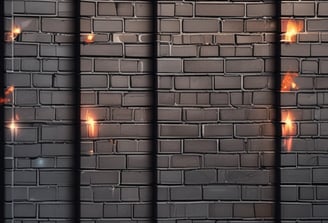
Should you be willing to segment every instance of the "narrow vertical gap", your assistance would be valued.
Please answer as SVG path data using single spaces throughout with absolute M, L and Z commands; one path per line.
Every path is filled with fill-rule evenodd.
M 73 90 L 74 103 L 73 126 L 73 138 L 74 142 L 73 161 L 73 206 L 73 222 L 78 223 L 80 222 L 80 158 L 81 154 L 80 147 L 81 132 L 80 115 L 80 104 L 81 100 L 80 95 L 80 84 L 81 86 L 80 79 L 80 1 L 73 1 L 74 3 L 74 44 L 73 42 L 74 48 L 74 57 Z
M 5 164 L 4 160 L 5 152 L 5 137 L 4 104 L 1 104 L 0 107 L 0 164 L 0 199 L 0 204 L 1 202 L 0 211 L 0 219 L 3 223 L 4 222 L 5 214 L 5 180 Z M 5 51 L 4 32 L 5 32 L 4 25 L 4 0 L 1 0 L 0 3 L 0 76 L 1 74 L 0 81 L 0 98 L 4 98 L 5 76 L 5 72 L 4 55 Z
M 274 207 L 275 221 L 277 223 L 281 223 L 281 141 L 282 137 L 281 122 L 281 94 L 280 96 L 281 88 L 281 45 L 280 41 L 281 35 L 281 0 L 275 0 L 275 16 L 276 26 L 275 43 L 274 78 L 274 101 L 275 117 L 274 121 L 275 129 L 275 157 L 274 162 L 275 178 L 274 182 L 275 190 L 275 209 Z
M 157 87 L 158 83 L 157 70 L 157 36 L 158 32 L 157 19 L 157 0 L 152 0 L 152 70 L 151 68 L 152 76 L 151 74 L 152 80 L 152 109 L 151 107 L 152 115 L 152 144 L 151 160 L 152 174 L 152 192 L 151 217 L 153 223 L 157 222 L 157 201 L 158 197 L 157 184 L 157 161 L 158 139 L 158 117 L 157 112 L 158 98 Z

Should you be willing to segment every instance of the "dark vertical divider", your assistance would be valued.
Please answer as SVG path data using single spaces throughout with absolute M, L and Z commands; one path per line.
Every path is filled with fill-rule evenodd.
M 74 188 L 73 197 L 73 218 L 76 223 L 80 222 L 80 153 L 81 126 L 80 121 L 80 100 L 81 102 L 80 93 L 80 34 L 80 1 L 74 1 L 74 32 L 75 36 L 73 46 L 74 44 L 74 79 L 73 83 L 74 105 L 74 115 L 73 119 L 74 125 L 73 132 L 74 142 L 73 163 L 74 161 L 73 168 L 73 174 L 74 174 L 73 178 L 74 182 L 73 184 Z
M 2 103 L 0 106 L 0 188 L 0 218 L 1 222 L 4 222 L 4 213 L 5 201 L 4 197 L 5 193 L 5 178 L 4 180 L 5 172 L 4 174 L 5 168 L 4 163 L 5 137 L 4 115 L 4 106 Z M 4 38 L 4 0 L 0 1 L 0 76 L 0 98 L 4 98 L 5 77 L 4 60 L 4 43 L 5 45 Z
M 158 134 L 158 126 L 157 119 L 158 121 L 157 109 L 158 102 L 157 87 L 158 83 L 157 72 L 157 35 L 158 31 L 157 20 L 157 0 L 152 0 L 152 70 L 151 68 L 152 76 L 152 154 L 151 152 L 152 158 L 152 196 L 152 203 L 151 207 L 152 211 L 152 222 L 157 222 L 157 154 L 158 146 L 157 142 Z
M 275 127 L 275 169 L 275 211 L 274 209 L 275 217 L 275 222 L 280 223 L 281 221 L 281 162 L 281 138 L 282 134 L 281 125 L 281 100 L 280 96 L 281 88 L 281 46 L 280 42 L 281 34 L 281 0 L 275 0 L 275 17 L 276 25 L 275 48 L 275 60 L 274 68 L 275 66 L 274 77 L 274 101 L 275 117 L 274 121 Z

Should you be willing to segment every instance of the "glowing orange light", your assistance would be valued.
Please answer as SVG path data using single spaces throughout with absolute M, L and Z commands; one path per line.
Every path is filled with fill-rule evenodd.
M 20 27 L 19 26 L 15 26 L 13 27 L 11 32 L 7 32 L 5 35 L 5 40 L 6 42 L 13 41 L 17 38 L 19 34 L 21 34 L 22 31 Z
M 86 36 L 84 40 L 85 43 L 93 43 L 95 40 L 95 35 L 91 33 L 87 35 Z
M 12 119 L 10 124 L 9 127 L 11 129 L 12 133 L 17 127 L 14 119 Z
M 281 91 L 284 92 L 293 90 L 297 90 L 298 89 L 297 85 L 294 80 L 298 75 L 297 73 L 286 73 L 284 76 L 284 77 L 281 83 Z
M 87 112 L 86 122 L 88 131 L 88 135 L 92 137 L 96 136 L 96 131 L 95 127 L 96 123 L 94 119 L 94 118 L 89 115 L 88 111 Z
M 5 94 L 5 96 L 7 96 L 13 92 L 14 91 L 14 87 L 12 86 L 10 86 L 10 87 L 6 89 Z M 0 104 L 2 104 L 6 103 L 10 101 L 10 99 L 9 99 L 5 97 L 6 98 L 0 98 Z
M 283 118 L 282 135 L 287 138 L 284 139 L 284 146 L 288 152 L 290 152 L 292 147 L 292 137 L 295 133 L 295 129 L 294 124 L 292 120 L 292 116 L 289 111 L 286 116 Z
M 297 34 L 303 30 L 303 21 L 299 20 L 299 21 L 292 20 L 288 20 L 287 23 L 283 21 L 283 27 L 281 28 L 285 29 L 285 32 L 283 36 L 282 42 L 287 42 L 289 43 L 296 42 L 296 38 Z
M 19 35 L 21 32 L 21 28 L 16 26 L 15 28 L 14 26 L 12 33 L 15 35 Z

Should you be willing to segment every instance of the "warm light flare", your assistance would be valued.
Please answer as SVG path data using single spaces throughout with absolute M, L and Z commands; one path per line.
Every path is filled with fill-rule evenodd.
M 7 96 L 11 94 L 12 92 L 13 94 L 14 88 L 15 87 L 11 86 L 7 88 L 4 93 L 5 93 L 5 96 Z M 9 98 L 3 97 L 5 98 L 0 98 L 0 104 L 3 104 L 8 102 L 11 100 Z
M 6 95 L 7 95 L 11 94 L 14 90 L 14 86 L 10 86 L 6 89 L 5 94 Z
M 84 42 L 87 43 L 93 43 L 95 40 L 95 35 L 93 33 L 89 33 L 91 34 L 86 35 L 84 39 Z
M 11 32 L 9 32 L 5 33 L 5 41 L 8 42 L 14 41 L 21 33 L 22 32 L 21 27 L 20 27 L 16 25 L 16 26 L 13 27 Z
M 87 110 L 86 121 L 87 126 L 88 134 L 90 137 L 95 137 L 96 135 L 96 122 L 92 116 L 90 116 L 88 111 Z
M 289 20 L 288 19 L 287 23 L 283 21 L 282 27 L 285 31 L 285 32 L 281 41 L 284 42 L 291 43 L 296 42 L 296 38 L 297 34 L 303 30 L 303 21 Z
M 293 120 L 293 118 L 290 112 L 288 112 L 283 119 L 282 132 L 283 137 L 287 137 L 284 140 L 284 146 L 288 152 L 290 152 L 292 147 L 292 137 L 295 133 L 295 128 L 292 118 Z
M 299 75 L 296 73 L 286 73 L 283 78 L 283 79 L 281 83 L 281 91 L 284 92 L 293 90 L 297 90 L 298 88 L 296 83 L 294 79 Z
M 16 121 L 12 119 L 10 124 L 9 127 L 10 128 L 13 133 L 17 127 L 17 126 L 15 122 Z

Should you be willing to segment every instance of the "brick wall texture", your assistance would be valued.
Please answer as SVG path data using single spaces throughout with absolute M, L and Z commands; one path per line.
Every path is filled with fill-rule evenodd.
M 158 0 L 158 119 L 159 125 L 158 148 L 158 222 L 163 223 L 251 223 L 260 222 L 269 223 L 274 221 L 274 114 L 273 105 L 274 39 L 276 25 L 273 19 L 275 1 L 242 0 L 209 1 L 197 0 Z M 151 59 L 151 1 L 111 0 L 81 0 L 81 121 L 82 125 L 81 158 L 81 222 L 88 223 L 131 222 L 150 222 L 151 176 Z M 6 31 L 10 31 L 13 24 L 21 27 L 22 32 L 15 40 L 6 44 L 6 84 L 16 86 L 6 105 L 6 222 L 25 223 L 70 222 L 71 215 L 72 172 L 72 82 L 73 0 L 5 0 L 6 12 Z M 282 146 L 282 222 L 328 223 L 328 80 L 326 76 L 328 72 L 328 2 L 317 0 L 282 1 L 282 19 L 296 18 L 305 24 L 295 43 L 281 43 L 282 76 L 286 72 L 299 73 L 295 80 L 299 88 L 281 94 L 283 114 L 293 114 L 293 144 L 290 152 Z M 93 43 L 84 43 L 89 33 L 96 35 Z M 10 128 L 13 118 L 18 126 L 15 130 Z M 93 130 L 89 118 L 93 118 L 95 125 Z

